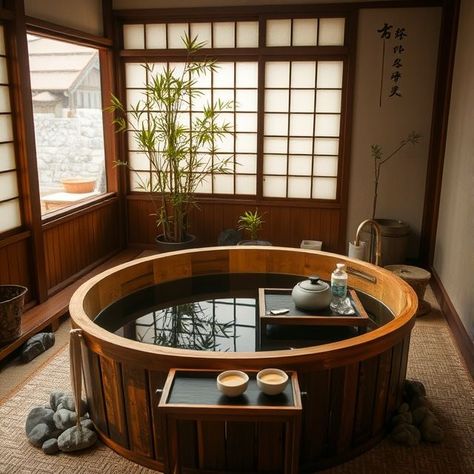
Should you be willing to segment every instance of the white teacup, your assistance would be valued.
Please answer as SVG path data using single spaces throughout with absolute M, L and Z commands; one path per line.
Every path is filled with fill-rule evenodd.
M 225 395 L 230 397 L 234 397 L 238 396 L 242 394 L 246 391 L 248 384 L 249 378 L 247 374 L 241 371 L 237 370 L 229 370 L 223 372 L 218 375 L 217 380 L 217 388 Z
M 287 374 L 282 370 L 274 368 L 268 368 L 262 370 L 258 372 L 256 377 L 257 385 L 262 392 L 268 395 L 276 395 L 281 393 L 285 388 L 288 383 L 289 378 Z

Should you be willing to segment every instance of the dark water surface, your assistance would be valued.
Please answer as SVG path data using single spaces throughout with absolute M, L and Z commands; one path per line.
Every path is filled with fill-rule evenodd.
M 345 339 L 358 335 L 357 328 L 351 327 L 286 326 L 269 325 L 262 334 L 258 323 L 258 288 L 291 288 L 306 277 L 297 275 L 249 273 L 198 276 L 164 283 L 140 290 L 112 304 L 99 313 L 95 320 L 98 325 L 120 336 L 141 342 L 163 346 L 210 351 L 247 352 L 284 349 L 312 346 Z M 391 312 L 381 303 L 365 294 L 357 292 L 368 314 L 379 326 L 393 319 Z

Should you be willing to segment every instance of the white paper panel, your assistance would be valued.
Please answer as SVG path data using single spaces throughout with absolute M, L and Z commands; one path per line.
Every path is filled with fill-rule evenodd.
M 152 76 L 156 75 L 161 74 L 166 71 L 168 67 L 168 63 L 166 62 L 155 62 L 153 63 L 149 63 L 151 67 L 151 74 L 148 76 Z M 150 77 L 147 79 L 150 80 Z
M 13 136 L 12 125 L 11 116 L 9 115 L 0 115 L 0 142 L 14 141 L 13 140 Z
M 266 25 L 266 46 L 290 46 L 291 36 L 291 19 L 279 19 L 277 20 L 267 20 Z
M 268 154 L 277 153 L 286 153 L 287 149 L 288 139 L 286 138 L 272 137 L 264 137 L 264 152 Z
M 212 101 L 211 92 L 210 90 L 200 89 L 201 94 L 196 95 L 192 100 L 192 110 L 195 111 L 203 111 L 205 107 L 209 105 Z
M 316 138 L 314 144 L 314 153 L 320 155 L 338 155 L 339 151 L 339 139 L 327 138 Z
M 127 133 L 128 149 L 131 150 L 139 150 L 139 146 L 135 140 L 133 132 L 131 132 L 131 131 Z
M 251 113 L 240 113 L 236 115 L 235 131 L 239 132 L 257 132 L 257 114 Z
M 184 37 L 188 34 L 188 30 L 189 26 L 188 23 L 169 23 L 167 32 L 168 36 L 168 48 L 173 49 L 180 49 L 185 48 L 183 41 Z
M 340 114 L 316 114 L 315 127 L 315 136 L 338 136 L 340 128 Z
M 4 29 L 2 25 L 0 25 L 0 54 L 2 55 L 6 55 L 5 46 Z
M 166 24 L 150 24 L 146 26 L 146 45 L 147 49 L 166 49 L 167 46 L 166 41 Z
M 316 63 L 313 61 L 300 61 L 296 62 L 292 62 L 291 85 L 292 88 L 314 88 L 315 84 Z
M 215 48 L 231 48 L 235 47 L 235 22 L 218 22 L 213 24 L 213 40 Z
M 236 87 L 243 88 L 257 88 L 258 84 L 258 64 L 255 62 L 240 62 L 236 64 Z
M 213 102 L 215 103 L 219 100 L 226 102 L 230 101 L 233 102 L 234 100 L 234 90 L 232 89 L 214 89 L 213 92 Z
M 210 71 L 206 71 L 206 73 L 197 75 L 198 74 L 193 74 L 193 75 L 192 79 L 195 81 L 194 88 L 199 89 L 210 89 L 211 87 L 212 72 Z
M 203 179 L 198 185 L 196 189 L 196 193 L 203 193 L 208 194 L 212 192 L 212 182 L 211 177 L 210 175 L 206 175 Z
M 270 90 L 265 90 L 265 111 L 272 112 L 287 112 L 289 104 L 289 94 L 288 90 Z
M 317 32 L 318 20 L 315 18 L 310 18 L 306 19 L 293 19 L 293 33 L 292 42 L 293 46 L 315 46 L 317 43 Z
M 256 176 L 241 175 L 237 175 L 236 178 L 235 189 L 235 193 L 238 194 L 251 195 L 255 195 L 257 187 L 256 184 Z
M 190 126 L 191 116 L 194 121 L 198 116 L 200 120 L 201 118 L 202 120 L 202 114 L 198 113 L 189 114 L 189 112 L 180 112 L 178 113 L 177 114 L 177 123 L 189 129 Z
M 197 39 L 199 43 L 204 43 L 204 48 L 210 48 L 212 44 L 211 39 L 212 23 L 191 23 L 191 38 L 194 39 L 197 35 Z
M 313 140 L 310 138 L 291 138 L 290 141 L 289 152 L 296 155 L 301 154 L 312 154 L 312 144 Z
M 259 29 L 258 22 L 254 21 L 250 22 L 237 22 L 237 47 L 258 47 Z
M 343 68 L 343 61 L 319 61 L 318 63 L 317 78 L 317 88 L 342 88 Z
M 338 156 L 314 156 L 314 170 L 313 174 L 316 176 L 337 176 L 338 168 Z
M 216 141 L 216 146 L 218 150 L 224 152 L 229 153 L 233 153 L 234 149 L 234 135 L 235 134 L 231 133 L 230 134 L 226 134 L 221 138 L 217 140 Z
M 127 89 L 126 94 L 126 96 L 127 110 L 131 110 L 131 106 L 136 106 L 139 101 L 144 101 L 146 98 L 144 92 L 146 91 L 143 89 Z
M 139 88 L 143 87 L 146 83 L 146 71 L 143 65 L 135 63 L 125 63 L 126 86 L 129 88 Z M 159 71 L 158 69 L 155 69 L 155 73 Z
M 184 69 L 184 63 L 175 62 L 171 62 L 168 67 L 171 70 L 174 77 L 177 78 L 181 77 L 183 73 Z
M 292 175 L 296 175 L 311 176 L 312 168 L 312 156 L 293 156 L 293 155 L 289 157 L 289 172 L 288 174 Z
M 250 134 L 236 133 L 236 146 L 235 151 L 238 153 L 256 153 L 257 149 L 257 134 Z
M 340 90 L 318 90 L 316 100 L 316 112 L 337 113 L 341 113 L 341 100 L 342 94 Z
M 235 159 L 237 164 L 236 167 L 236 173 L 242 173 L 255 174 L 257 169 L 256 155 L 250 154 L 236 154 Z
M 314 112 L 314 90 L 291 90 L 291 106 L 290 110 L 293 112 Z
M 281 61 L 270 61 L 266 62 L 265 69 L 265 88 L 287 88 L 289 85 L 289 69 L 290 63 Z
M 124 45 L 124 49 L 144 49 L 145 45 L 144 44 L 144 25 L 123 25 Z
M 264 135 L 271 135 L 284 136 L 288 135 L 288 118 L 287 114 L 265 114 L 264 121 Z
M 336 199 L 337 187 L 337 178 L 313 178 L 313 198 L 320 199 Z
M 233 175 L 222 175 L 218 174 L 213 176 L 214 184 L 214 193 L 223 194 L 234 194 L 234 188 Z
M 287 155 L 264 155 L 263 170 L 263 174 L 286 175 L 287 173 Z
M 257 111 L 258 99 L 257 90 L 241 90 L 237 89 L 236 92 L 235 102 L 235 107 L 237 111 Z
M 227 172 L 234 172 L 235 168 L 233 160 L 231 155 L 227 153 L 217 153 L 211 158 L 211 154 L 202 155 L 201 159 L 207 163 L 211 159 L 213 159 L 215 166 L 224 166 Z
M 9 172 L 0 174 L 0 201 L 10 199 L 18 196 L 17 175 L 16 171 Z
M 265 176 L 263 183 L 263 195 L 266 197 L 286 197 L 286 177 L 272 176 Z
M 8 84 L 8 74 L 6 58 L 4 57 L 0 57 L 0 84 Z
M 320 46 L 344 46 L 344 34 L 345 18 L 320 18 L 319 43 Z
M 311 177 L 304 178 L 300 177 L 288 177 L 288 198 L 311 198 Z
M 234 88 L 234 63 L 228 63 L 230 62 L 225 63 L 219 62 L 217 70 L 213 73 L 214 79 L 214 84 L 213 84 L 215 88 L 223 87 L 227 87 Z
M 0 232 L 2 232 L 21 226 L 21 215 L 20 210 L 19 201 L 20 200 L 16 199 L 11 201 L 0 203 L 0 214 L 2 217 L 0 220 Z
M 129 156 L 129 164 L 132 169 L 138 170 L 145 171 L 150 169 L 150 164 L 148 159 L 145 153 L 137 152 L 130 152 L 128 156 Z
M 16 168 L 15 160 L 14 147 L 12 143 L 5 143 L 0 145 L 0 171 L 12 170 Z
M 127 112 L 127 118 L 130 129 L 136 130 L 141 129 L 142 125 L 145 123 L 148 117 L 145 115 L 142 116 L 139 121 L 135 119 L 131 112 Z
M 9 90 L 8 86 L 0 86 L 0 112 L 10 112 L 11 110 L 10 101 Z
M 234 122 L 234 115 L 235 114 L 226 112 L 224 113 L 220 113 L 215 119 L 216 123 L 222 126 L 222 125 L 227 124 L 233 129 L 235 125 Z
M 290 135 L 295 136 L 313 136 L 313 124 L 314 116 L 311 114 L 291 114 L 290 121 Z
M 150 187 L 150 174 L 144 171 L 142 172 L 129 172 L 130 187 L 131 191 L 144 192 L 144 188 L 149 191 Z

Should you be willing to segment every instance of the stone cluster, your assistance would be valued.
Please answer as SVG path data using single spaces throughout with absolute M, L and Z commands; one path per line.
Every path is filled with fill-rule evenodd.
M 390 434 L 390 438 L 397 443 L 409 446 L 415 446 L 419 444 L 421 440 L 432 443 L 437 443 L 442 441 L 444 437 L 444 432 L 438 420 L 431 409 L 428 399 L 426 397 L 426 391 L 424 386 L 421 382 L 412 380 L 406 380 L 404 384 L 403 402 L 393 417 L 391 421 L 392 428 Z
M 79 412 L 81 417 L 80 428 L 76 426 L 77 417 L 76 412 L 75 401 L 73 395 L 62 392 L 52 392 L 50 396 L 50 401 L 49 406 L 41 407 L 36 407 L 31 410 L 27 417 L 25 428 L 26 434 L 30 443 L 37 447 L 42 449 L 45 454 L 54 454 L 60 451 L 67 452 L 82 450 L 94 445 L 97 440 L 97 435 L 94 430 L 94 426 L 88 415 L 87 403 L 82 400 Z
M 20 357 L 22 362 L 26 363 L 30 361 L 54 345 L 55 341 L 55 337 L 54 333 L 38 333 L 27 340 L 22 347 Z

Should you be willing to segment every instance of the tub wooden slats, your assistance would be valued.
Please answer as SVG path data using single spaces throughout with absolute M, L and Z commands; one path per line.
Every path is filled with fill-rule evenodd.
M 179 434 L 178 439 L 177 455 L 181 461 L 181 465 L 185 468 L 195 469 L 199 467 L 197 429 L 196 422 L 187 420 L 176 420 L 176 428 Z
M 327 448 L 325 451 L 325 455 L 329 457 L 334 456 L 336 453 L 337 444 L 341 431 L 341 417 L 342 413 L 341 408 L 343 405 L 345 397 L 344 386 L 345 375 L 346 371 L 344 367 L 341 367 L 331 370 L 330 390 L 329 409 L 328 427 L 327 434 Z
M 101 379 L 101 372 L 99 362 L 99 356 L 88 349 L 84 343 L 82 346 L 84 379 L 88 405 L 89 413 L 96 426 L 103 434 L 107 436 L 109 435 L 106 415 L 105 410 Z
M 105 410 L 108 423 L 108 430 L 110 438 L 124 448 L 129 449 L 128 434 L 125 412 L 123 388 L 122 383 L 121 368 L 119 363 L 106 357 L 101 356 L 100 363 L 102 379 L 102 384 L 105 406 Z
M 249 422 L 238 422 L 232 421 L 227 423 L 226 455 L 227 463 L 235 468 L 235 470 L 244 471 L 255 471 L 256 448 L 255 437 L 255 423 Z
M 284 462 L 285 444 L 285 426 L 283 422 L 266 422 L 264 423 L 257 423 L 257 438 L 258 442 L 257 457 L 257 472 L 279 472 Z
M 200 469 L 211 470 L 224 470 L 226 466 L 226 445 L 225 441 L 226 423 L 223 421 L 198 421 L 199 455 L 199 465 Z
M 374 410 L 372 428 L 372 435 L 375 436 L 383 431 L 385 420 L 385 414 L 387 403 L 387 399 L 390 379 L 390 375 L 392 356 L 392 351 L 387 351 L 381 354 L 378 359 L 377 380 L 377 386 L 375 392 Z
M 155 459 L 159 461 L 163 461 L 164 452 L 162 436 L 161 423 L 162 423 L 161 416 L 158 409 L 158 405 L 161 397 L 161 392 L 157 392 L 157 390 L 162 390 L 167 376 L 167 372 L 148 371 L 149 391 L 149 399 L 151 402 L 151 420 L 152 424 L 151 429 L 152 436 L 154 440 L 154 451 Z
M 396 404 L 398 408 L 402 402 L 403 386 L 406 375 L 408 359 L 409 354 L 410 338 L 410 334 L 408 334 L 403 341 L 403 347 L 400 366 L 399 380 L 398 385 L 399 386 L 398 393 L 397 402 Z
M 391 370 L 388 393 L 387 400 L 387 406 L 385 416 L 385 422 L 388 423 L 392 416 L 394 412 L 398 407 L 398 402 L 400 391 L 399 381 L 400 375 L 400 369 L 402 360 L 403 350 L 403 340 L 393 348 L 392 353 L 392 359 Z
M 142 368 L 126 364 L 122 364 L 122 373 L 124 392 L 124 398 L 129 439 L 130 449 L 135 451 L 141 455 L 152 458 L 154 455 L 153 451 L 152 428 L 150 409 L 150 405 L 148 389 L 148 383 L 146 371 Z
M 377 375 L 378 357 L 374 357 L 363 361 L 359 364 L 359 374 L 357 400 L 354 423 L 353 444 L 358 445 L 368 440 L 371 435 L 372 427 L 375 390 L 377 379 Z

